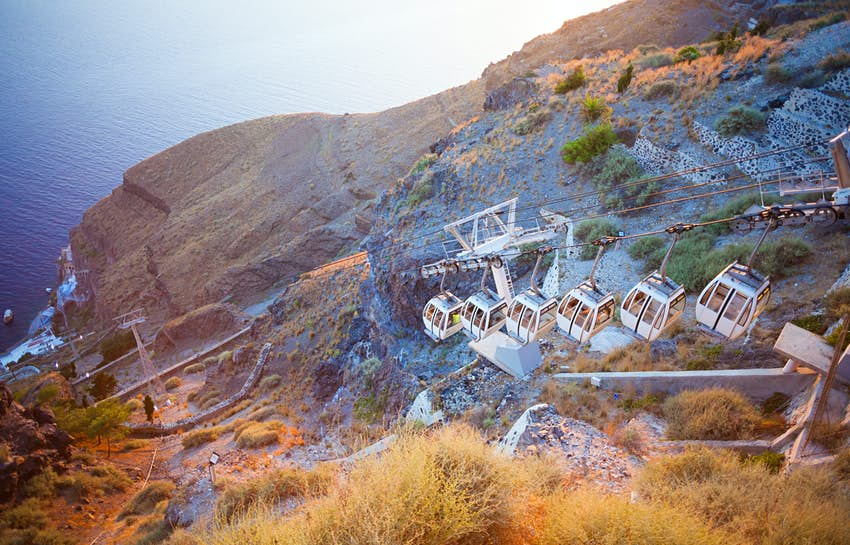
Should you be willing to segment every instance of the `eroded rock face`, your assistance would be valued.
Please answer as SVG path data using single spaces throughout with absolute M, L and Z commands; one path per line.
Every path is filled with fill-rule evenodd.
M 245 327 L 250 320 L 239 309 L 231 305 L 217 303 L 206 305 L 172 320 L 166 323 L 156 336 L 154 349 L 159 355 L 173 350 L 181 345 L 183 341 L 193 341 L 199 338 L 219 338 L 235 332 Z
M 24 483 L 49 467 L 60 466 L 70 455 L 70 448 L 73 438 L 57 427 L 54 414 L 49 407 L 37 406 L 27 409 L 15 402 L 10 391 L 4 383 L 0 383 L 0 444 L 8 453 L 5 460 L 0 460 L 0 503 L 13 498 Z
M 491 111 L 506 109 L 516 104 L 524 101 L 532 97 L 537 90 L 537 85 L 531 80 L 523 78 L 516 78 L 495 89 L 487 94 L 484 104 L 484 109 Z

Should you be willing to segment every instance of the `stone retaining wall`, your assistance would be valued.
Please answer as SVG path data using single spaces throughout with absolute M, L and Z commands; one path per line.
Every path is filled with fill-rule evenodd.
M 255 386 L 262 374 L 266 360 L 271 352 L 272 344 L 267 342 L 260 351 L 255 366 L 248 376 L 242 388 L 235 394 L 210 408 L 190 417 L 164 424 L 145 423 L 128 425 L 130 435 L 138 437 L 149 437 L 167 435 L 188 430 L 208 420 L 220 415 L 233 405 L 247 397 L 251 390 Z

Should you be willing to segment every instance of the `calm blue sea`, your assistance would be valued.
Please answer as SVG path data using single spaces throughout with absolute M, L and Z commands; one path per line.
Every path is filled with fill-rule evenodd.
M 0 326 L 0 351 L 25 335 L 31 320 L 47 301 L 45 290 L 56 282 L 55 260 L 84 211 L 120 183 L 123 171 L 137 162 L 199 132 L 270 114 L 315 111 L 335 113 L 379 111 L 476 79 L 489 62 L 498 61 L 538 34 L 554 31 L 566 19 L 613 4 L 612 0 L 580 3 L 534 0 L 519 3 L 505 0 L 403 2 L 380 0 L 353 2 L 318 0 L 312 2 L 260 1 L 219 2 L 199 0 L 141 2 L 0 0 L 0 311 L 12 307 L 17 315 L 13 326 Z

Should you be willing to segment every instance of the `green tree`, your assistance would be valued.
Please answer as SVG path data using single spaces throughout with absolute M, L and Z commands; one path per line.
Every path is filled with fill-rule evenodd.
M 617 85 L 617 92 L 622 93 L 628 88 L 632 80 L 633 76 L 634 68 L 631 62 L 618 80 Z
M 144 409 L 148 423 L 153 421 L 153 417 L 155 406 L 154 408 L 154 403 L 150 395 L 145 395 L 143 402 Z
M 554 93 L 559 94 L 564 94 L 568 92 L 579 88 L 586 84 L 586 76 L 582 65 L 579 65 L 568 77 L 561 81 L 555 86 Z
M 128 431 L 125 424 L 130 414 L 130 408 L 120 401 L 116 399 L 109 399 L 86 409 L 86 415 L 88 419 L 87 434 L 90 438 L 105 439 L 107 443 L 107 459 L 111 454 L 111 442 L 123 438 Z
M 586 163 L 595 157 L 604 153 L 619 140 L 608 122 L 585 130 L 585 135 L 566 143 L 561 150 L 562 159 L 569 164 L 574 164 L 577 162 Z
M 96 374 L 89 389 L 89 391 L 94 398 L 99 401 L 104 399 L 113 394 L 117 386 L 117 381 L 115 377 L 108 373 L 103 372 Z

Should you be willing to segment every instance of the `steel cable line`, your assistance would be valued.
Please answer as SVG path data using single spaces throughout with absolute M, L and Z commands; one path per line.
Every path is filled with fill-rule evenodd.
M 733 166 L 739 163 L 763 158 L 800 149 L 811 148 L 828 143 L 829 139 L 809 144 L 800 144 L 779 148 L 741 157 L 716 162 L 670 173 L 638 180 L 621 185 L 620 188 L 628 188 L 651 183 L 689 175 L 727 166 Z M 549 199 L 532 205 L 527 205 L 514 209 L 518 212 L 526 210 L 535 209 L 559 202 L 579 199 L 599 194 L 606 190 L 592 190 Z M 410 238 L 410 242 L 429 237 L 442 232 L 442 228 Z M 722 178 L 713 183 L 721 183 L 727 180 Z

